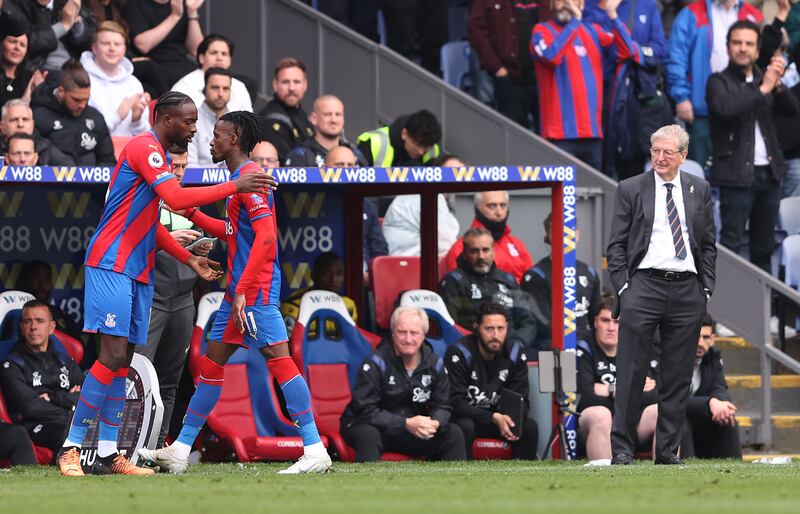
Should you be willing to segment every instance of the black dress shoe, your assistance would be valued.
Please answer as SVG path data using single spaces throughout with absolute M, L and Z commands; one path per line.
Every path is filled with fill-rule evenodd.
M 686 465 L 683 461 L 677 457 L 673 455 L 667 456 L 660 456 L 655 458 L 654 464 L 659 465 Z
M 621 453 L 616 455 L 612 458 L 611 465 L 635 465 L 635 460 L 632 455 Z

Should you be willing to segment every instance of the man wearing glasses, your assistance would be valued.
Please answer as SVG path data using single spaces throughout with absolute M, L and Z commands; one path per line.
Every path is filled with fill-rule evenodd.
M 713 319 L 707 314 L 703 317 L 699 338 L 697 343 L 690 390 L 690 396 L 686 411 L 686 422 L 681 443 L 681 456 L 685 458 L 691 457 L 702 458 L 731 458 L 740 459 L 742 455 L 738 427 L 735 414 L 738 408 L 732 403 L 724 376 L 723 365 L 719 350 L 713 348 L 715 336 Z
M 277 150 L 273 144 L 267 141 L 260 141 L 253 149 L 250 154 L 250 159 L 255 163 L 263 168 L 268 169 L 278 167 L 279 161 Z
M 620 181 L 607 251 L 608 268 L 617 299 L 613 315 L 620 320 L 618 351 L 616 359 L 617 375 L 611 440 L 612 446 L 612 464 L 632 464 L 641 397 L 648 370 L 655 332 L 660 331 L 661 375 L 656 432 L 655 464 L 683 464 L 677 456 L 692 378 L 692 367 L 701 320 L 714 287 L 716 253 L 714 224 L 709 183 L 679 170 L 687 155 L 689 137 L 685 130 L 675 124 L 659 128 L 651 137 L 651 157 L 654 170 Z

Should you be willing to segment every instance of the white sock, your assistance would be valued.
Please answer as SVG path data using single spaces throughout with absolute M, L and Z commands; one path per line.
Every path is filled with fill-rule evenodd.
M 309 456 L 315 457 L 319 457 L 325 455 L 327 455 L 327 451 L 323 443 L 321 441 L 304 447 L 304 455 Z
M 79 443 L 74 442 L 69 439 L 68 439 L 63 443 L 62 448 L 77 447 L 80 451 L 80 449 L 82 445 Z
M 116 441 L 110 441 L 98 440 L 98 448 L 97 452 L 99 457 L 104 458 L 109 456 L 119 454 Z
M 176 458 L 183 460 L 187 460 L 191 452 L 191 446 L 185 444 L 177 441 L 176 441 L 171 445 L 169 446 L 170 450 Z

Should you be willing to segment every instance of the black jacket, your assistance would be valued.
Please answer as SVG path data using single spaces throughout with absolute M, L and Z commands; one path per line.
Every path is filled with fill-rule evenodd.
M 759 90 L 763 75 L 757 67 L 753 67 L 753 81 L 748 83 L 745 76 L 739 68 L 731 64 L 725 70 L 712 74 L 707 81 L 706 96 L 709 110 L 710 130 L 713 149 L 710 182 L 715 185 L 747 187 L 751 185 L 754 178 L 755 123 L 758 122 L 766 147 L 772 173 L 777 181 L 782 181 L 786 171 L 786 165 L 777 136 L 773 119 L 774 113 L 793 114 L 800 112 L 800 106 L 794 95 L 786 87 L 765 96 Z
M 375 257 L 388 255 L 388 245 L 383 234 L 379 218 L 379 214 L 375 199 L 371 198 L 364 198 L 362 206 L 363 225 L 362 234 L 362 243 L 364 266 L 364 271 L 367 271 L 369 262 Z
M 193 288 L 198 278 L 196 273 L 188 266 L 180 262 L 163 250 L 157 250 L 155 259 L 154 278 L 153 307 L 166 312 L 174 312 L 194 305 Z M 163 224 L 168 231 L 176 230 L 171 221 L 169 222 Z M 170 221 L 174 215 L 169 215 Z
M 461 255 L 457 260 L 458 268 L 446 274 L 440 283 L 438 291 L 454 320 L 463 327 L 469 329 L 473 326 L 479 306 L 484 302 L 491 301 L 501 304 L 508 310 L 511 319 L 508 341 L 512 341 L 517 337 L 528 352 L 540 349 L 536 345 L 538 327 L 538 308 L 533 298 L 519 287 L 513 275 L 499 269 L 493 263 L 489 273 L 479 274 L 469 271 Z
M 703 417 L 710 417 L 710 412 L 708 404 L 711 398 L 715 398 L 724 401 L 731 401 L 731 397 L 725 380 L 722 359 L 719 350 L 712 348 L 704 355 L 700 363 L 700 368 L 701 380 L 700 385 L 693 395 L 689 397 L 686 413 L 690 416 Z
M 405 419 L 419 415 L 428 416 L 440 422 L 439 430 L 443 430 L 450 421 L 451 409 L 449 402 L 449 383 L 445 373 L 443 361 L 427 343 L 423 343 L 421 362 L 410 378 L 407 374 L 403 362 L 396 354 L 391 340 L 384 340 L 371 355 L 364 360 L 357 376 L 351 400 L 344 412 L 341 421 L 342 431 L 354 424 L 371 424 L 387 434 L 397 435 L 405 432 Z
M 501 351 L 490 361 L 485 360 L 479 352 L 477 336 L 472 334 L 448 346 L 445 354 L 444 361 L 450 383 L 450 401 L 453 411 L 453 416 L 471 418 L 477 423 L 486 425 L 492 423 L 492 413 L 497 412 L 501 396 L 501 392 L 504 388 L 517 393 L 526 398 L 524 414 L 527 414 L 529 389 L 527 362 L 527 356 L 524 349 L 520 343 L 504 344 Z
M 300 145 L 295 147 L 287 154 L 284 165 L 288 167 L 324 167 L 325 163 L 325 159 L 328 151 L 313 137 L 311 137 L 302 142 Z M 343 137 L 339 141 L 339 146 L 345 146 L 353 150 L 359 166 L 366 166 L 366 160 L 360 150 Z
M 64 166 L 70 166 L 75 164 L 72 158 L 53 145 L 50 141 L 44 138 L 35 130 L 34 134 L 36 147 L 39 158 L 37 165 L 44 166 L 48 166 L 56 164 Z M 8 139 L 4 136 L 0 136 L 0 154 L 5 155 L 8 149 Z
M 601 300 L 601 288 L 598 275 L 594 268 L 579 260 L 576 260 L 576 296 L 575 319 L 579 339 L 589 339 L 593 332 L 593 321 L 597 312 L 597 308 Z M 551 257 L 548 255 L 527 271 L 523 276 L 520 284 L 521 288 L 532 296 L 542 314 L 546 329 L 541 331 L 537 336 L 541 347 L 551 347 L 551 293 L 552 289 L 551 278 L 552 266 Z
M 598 344 L 593 339 L 589 341 L 579 340 L 576 353 L 578 358 L 577 382 L 578 404 L 578 412 L 588 407 L 595 406 L 605 406 L 614 413 L 614 398 L 594 394 L 594 384 L 616 384 L 616 357 L 610 357 L 606 355 Z M 647 406 L 658 402 L 658 387 L 650 391 L 642 394 L 640 405 L 642 409 Z M 654 357 L 650 362 L 650 371 L 648 376 L 657 380 L 658 372 L 658 362 Z
M 259 114 L 263 118 L 265 134 L 264 132 L 263 139 L 273 144 L 277 151 L 280 162 L 283 166 L 290 151 L 308 139 L 313 139 L 315 133 L 313 127 L 308 120 L 308 115 L 302 107 L 289 107 L 275 97 L 262 110 Z
M 39 133 L 65 154 L 77 166 L 93 166 L 97 165 L 114 166 L 116 161 L 111 137 L 103 116 L 96 108 L 87 105 L 79 117 L 72 117 L 55 98 L 53 89 L 38 92 L 34 96 L 32 102 L 34 122 Z M 47 164 L 60 165 L 65 163 L 53 162 Z
M 79 399 L 80 393 L 68 393 L 69 389 L 83 382 L 83 372 L 74 360 L 55 351 L 51 342 L 46 352 L 34 353 L 21 341 L 9 355 L 0 370 L 0 383 L 2 391 L 14 421 L 23 423 L 29 428 L 42 423 L 67 423 L 72 410 Z M 38 396 L 43 392 L 48 394 L 50 402 Z
M 61 11 L 68 0 L 55 0 L 52 10 L 43 7 L 35 1 L 27 0 L 11 0 L 27 22 L 29 26 L 29 40 L 28 59 L 36 68 L 40 67 L 45 63 L 47 56 L 57 48 L 58 40 L 51 26 L 61 21 Z M 79 58 L 82 52 L 90 50 L 97 26 L 97 22 L 90 7 L 90 2 L 86 1 L 81 3 L 80 14 L 84 27 L 83 31 L 76 36 L 75 31 L 71 30 L 64 35 L 61 40 L 65 48 L 72 58 Z

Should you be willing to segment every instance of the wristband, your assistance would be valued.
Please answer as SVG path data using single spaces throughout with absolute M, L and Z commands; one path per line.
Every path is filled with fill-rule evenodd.
M 187 20 L 190 21 L 199 21 L 200 17 L 198 16 L 194 16 L 196 17 L 187 17 Z

